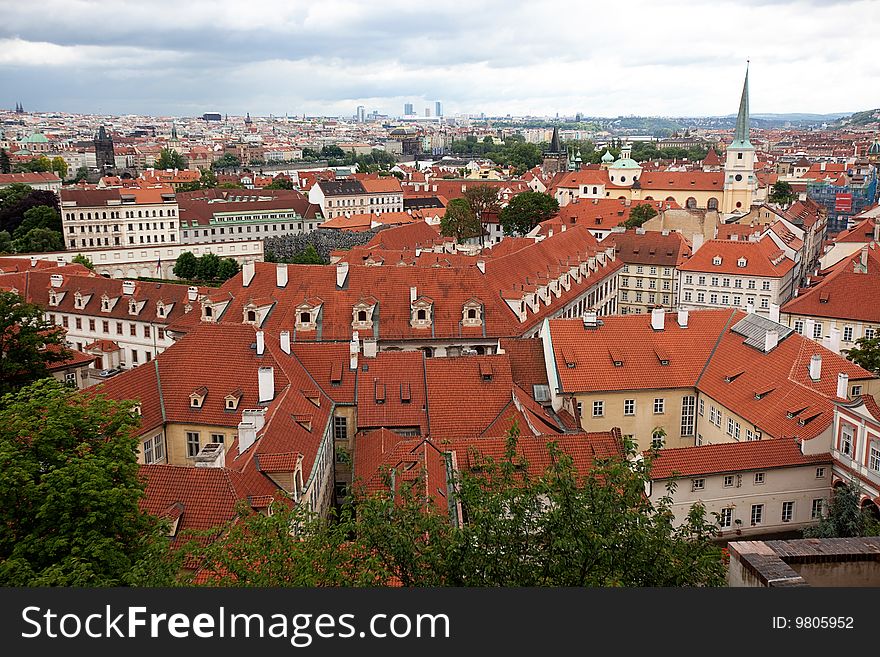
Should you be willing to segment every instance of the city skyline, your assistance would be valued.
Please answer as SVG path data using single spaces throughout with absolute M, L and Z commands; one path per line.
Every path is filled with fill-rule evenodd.
M 398 117 L 405 103 L 413 103 L 419 114 L 442 98 L 444 115 L 545 116 L 583 114 L 589 116 L 726 116 L 736 107 L 733 91 L 750 58 L 754 113 L 848 113 L 875 107 L 870 81 L 880 73 L 880 63 L 867 57 L 851 65 L 853 43 L 869 44 L 878 13 L 877 3 L 749 0 L 738 3 L 683 3 L 660 7 L 639 1 L 623 7 L 566 7 L 564 16 L 551 5 L 480 3 L 463 12 L 456 6 L 415 7 L 398 1 L 371 8 L 332 1 L 321 4 L 265 2 L 242 23 L 231 2 L 193 3 L 184 9 L 163 0 L 148 5 L 121 2 L 120 11 L 108 16 L 102 4 L 50 2 L 39 12 L 25 4 L 5 7 L 0 41 L 0 106 L 11 107 L 21 101 L 27 110 L 122 115 L 198 116 L 207 111 L 259 116 L 308 115 L 351 116 L 356 106 Z M 160 19 L 173 8 L 174 22 Z M 766 25 L 785 26 L 770 35 Z

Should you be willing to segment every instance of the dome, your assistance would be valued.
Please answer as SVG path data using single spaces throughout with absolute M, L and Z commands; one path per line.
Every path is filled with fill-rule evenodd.
M 39 133 L 33 133 L 25 139 L 25 143 L 47 143 L 48 139 L 43 134 Z
M 396 128 L 390 131 L 389 136 L 412 136 L 417 134 L 417 130 L 412 127 L 405 126 Z
M 614 157 L 612 156 L 608 150 L 606 150 L 604 154 L 602 156 L 601 161 L 607 163 L 612 162 L 614 161 Z
M 616 169 L 641 169 L 641 166 L 634 160 L 630 158 L 623 158 L 614 162 L 611 166 L 611 168 Z

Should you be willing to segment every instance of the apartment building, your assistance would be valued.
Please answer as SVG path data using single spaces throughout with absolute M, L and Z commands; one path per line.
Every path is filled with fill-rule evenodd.
M 639 228 L 622 231 L 614 231 L 603 241 L 614 245 L 617 258 L 624 263 L 618 275 L 618 310 L 621 315 L 650 313 L 654 307 L 674 308 L 679 304 L 679 267 L 687 261 L 691 254 L 690 244 L 680 233 L 667 231 L 648 231 Z
M 179 209 L 175 194 L 171 188 L 159 186 L 144 188 L 120 188 L 93 190 L 63 189 L 60 194 L 63 233 L 67 249 L 73 251 L 89 251 L 98 249 L 167 244 L 177 244 L 179 240 Z
M 834 460 L 832 468 L 834 477 L 834 484 L 846 483 L 856 486 L 861 491 L 861 505 L 880 515 L 880 410 L 873 395 L 866 395 L 835 404 L 834 429 L 831 442 L 831 454 Z
M 760 314 L 777 320 L 773 313 L 790 298 L 796 285 L 796 262 L 786 256 L 770 237 L 764 237 L 759 240 L 709 240 L 697 249 L 686 262 L 679 265 L 681 285 L 680 304 L 693 308 L 715 308 L 722 307 L 745 308 L 751 307 Z
M 403 212 L 403 191 L 397 178 L 392 176 L 382 178 L 358 180 L 356 179 L 335 180 L 329 181 L 321 180 L 311 187 L 308 199 L 310 203 L 320 206 L 322 215 L 329 219 L 340 216 L 347 216 L 354 214 L 396 212 Z
M 579 320 L 549 319 L 541 330 L 552 406 L 573 414 L 587 432 L 618 426 L 625 435 L 631 435 L 642 450 L 653 445 L 672 448 L 788 437 L 806 440 L 830 435 L 834 402 L 879 389 L 880 382 L 875 375 L 782 325 L 758 315 L 730 309 L 668 313 L 656 308 L 649 316 L 611 316 Z
M 834 265 L 831 269 L 816 276 L 809 277 L 810 287 L 798 289 L 796 296 L 781 308 L 781 321 L 798 333 L 822 343 L 836 353 L 843 353 L 856 346 L 856 341 L 862 338 L 874 338 L 880 335 L 880 303 L 877 298 L 880 287 L 880 252 L 874 242 Z

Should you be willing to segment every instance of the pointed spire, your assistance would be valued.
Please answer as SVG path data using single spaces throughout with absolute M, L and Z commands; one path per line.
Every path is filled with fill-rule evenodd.
M 751 145 L 749 141 L 749 109 L 748 86 L 748 61 L 747 67 L 736 124 L 734 139 L 734 145 L 740 146 Z
M 171 137 L 173 140 L 177 140 L 178 138 L 176 127 L 176 124 L 172 123 L 172 130 Z
M 562 151 L 560 143 L 559 136 L 558 127 L 554 125 L 552 136 L 549 152 L 558 153 Z

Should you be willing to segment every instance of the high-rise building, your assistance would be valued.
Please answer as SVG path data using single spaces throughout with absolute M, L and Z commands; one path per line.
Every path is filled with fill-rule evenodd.
M 407 116 L 411 116 L 415 114 L 414 109 L 414 107 L 412 103 L 405 103 L 404 106 L 404 115 Z
M 431 116 L 431 112 L 430 107 L 426 107 L 424 111 L 424 115 L 425 117 L 429 117 Z
M 442 111 L 442 105 L 440 101 L 436 101 L 435 104 L 435 116 L 437 117 L 441 117 L 443 116 Z
M 357 121 L 361 123 L 365 122 L 366 115 L 364 106 L 357 106 L 356 114 L 357 118 Z

